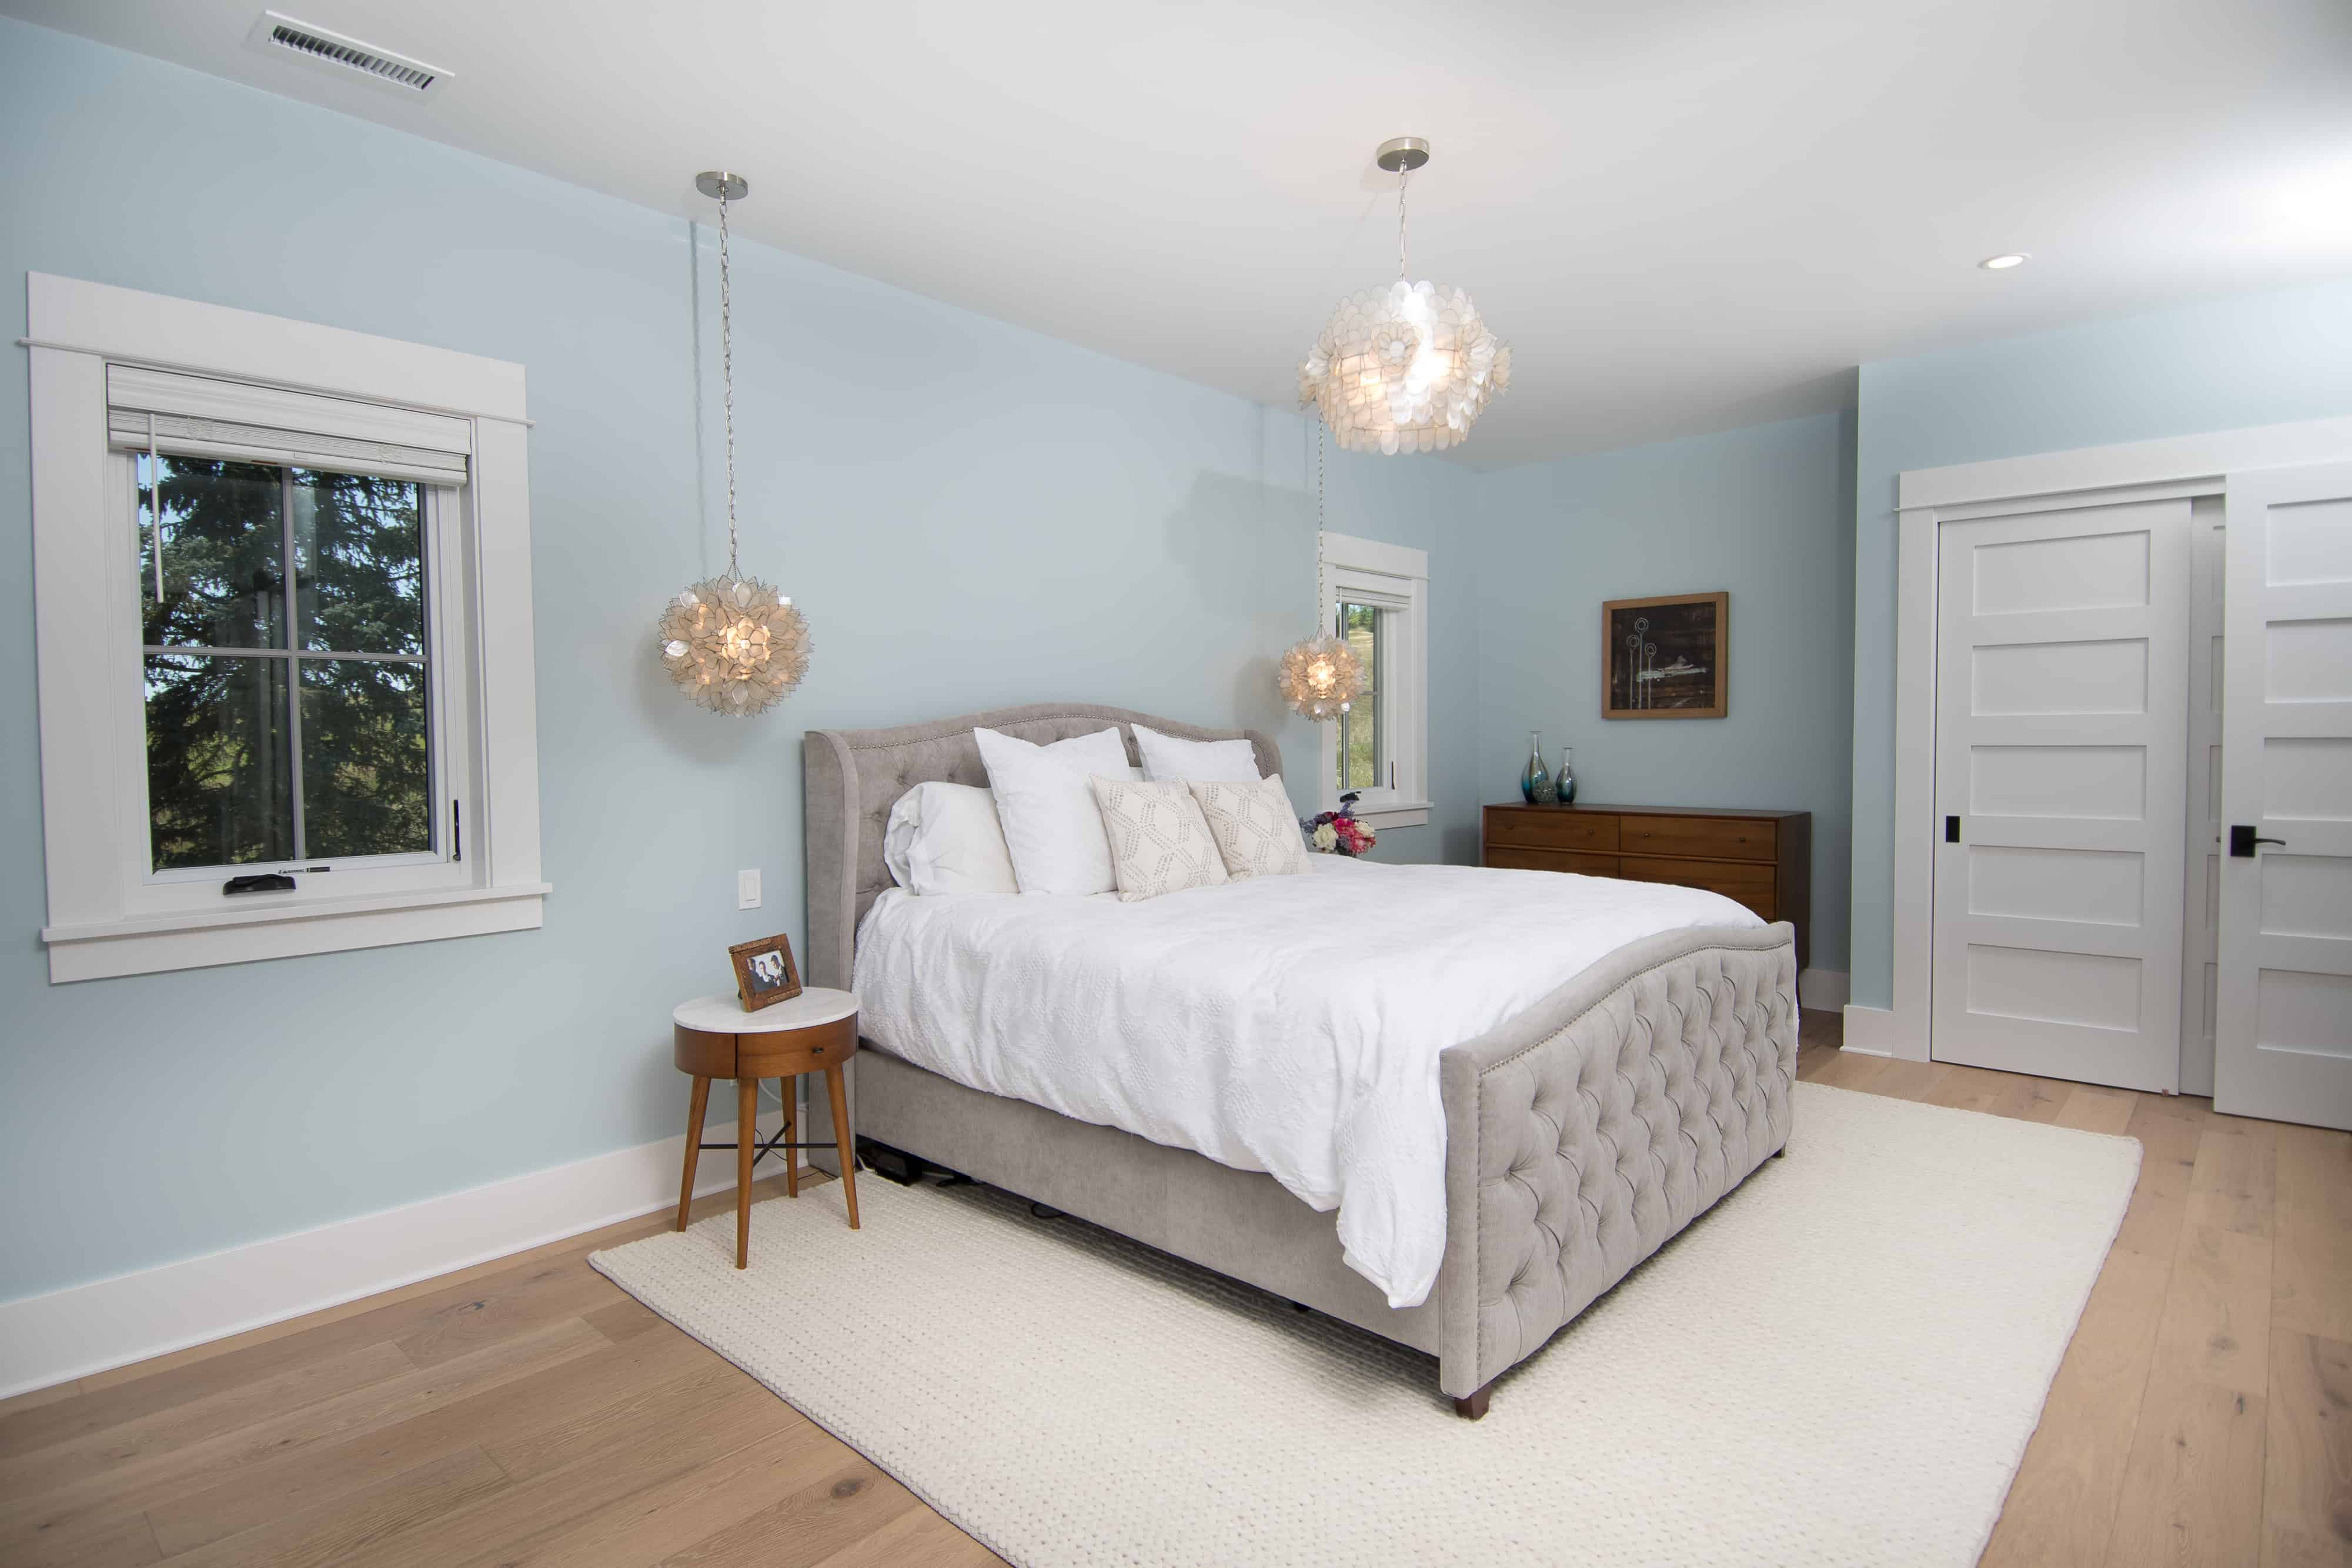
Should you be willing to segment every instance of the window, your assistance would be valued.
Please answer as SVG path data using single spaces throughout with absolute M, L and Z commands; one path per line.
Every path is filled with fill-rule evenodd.
M 1337 608 L 1336 632 L 1351 645 L 1366 674 L 1366 687 L 1348 711 L 1339 716 L 1338 789 L 1342 791 L 1372 789 L 1387 783 L 1387 766 L 1380 731 L 1379 696 L 1381 685 L 1381 605 L 1342 601 Z
M 314 871 L 389 856 L 433 856 L 436 848 L 429 693 L 435 673 L 427 650 L 425 518 L 435 493 L 409 480 L 209 458 L 136 454 L 147 805 L 152 872 L 203 873 L 226 866 Z
M 520 383 L 517 367 L 281 319 L 33 274 L 31 288 L 36 580 L 51 977 L 54 982 L 535 926 L 541 901 Z M 255 889 L 236 884 L 267 873 L 292 880 Z M 504 606 L 494 622 L 471 612 L 486 602 Z
M 1378 828 L 1424 824 L 1428 817 L 1426 742 L 1427 557 L 1423 551 L 1331 534 L 1326 540 L 1334 631 L 1350 642 L 1367 671 L 1368 688 L 1339 719 L 1323 727 L 1324 807 L 1329 810 L 1344 791 L 1359 793 L 1358 813 Z

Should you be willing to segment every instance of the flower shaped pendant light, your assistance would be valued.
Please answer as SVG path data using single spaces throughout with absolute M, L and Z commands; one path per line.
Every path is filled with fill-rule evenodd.
M 1336 718 L 1348 710 L 1365 687 L 1365 672 L 1359 655 L 1344 637 L 1318 632 L 1291 645 L 1283 653 L 1277 674 L 1277 687 L 1285 702 L 1298 715 L 1318 722 Z M 1327 608 L 1324 506 L 1324 433 L 1318 423 L 1318 465 L 1317 620 L 1319 624 Z
M 693 584 L 672 598 L 660 617 L 656 632 L 660 656 L 670 679 L 689 699 L 712 711 L 732 715 L 758 714 L 793 693 L 807 671 L 811 646 L 807 622 L 790 599 L 767 583 L 742 576 L 738 562 L 731 370 L 731 298 L 727 217 L 729 203 L 748 193 L 748 182 L 731 173 L 708 171 L 697 177 L 698 189 L 719 201 L 719 264 L 730 561 L 726 575 Z
M 1405 236 L 1405 183 L 1410 172 L 1429 162 L 1429 144 L 1420 138 L 1398 138 L 1377 149 L 1378 165 L 1399 175 L 1399 279 L 1385 288 L 1364 291 L 1341 301 L 1299 370 L 1300 402 L 1314 403 L 1343 448 L 1390 454 L 1442 450 L 1465 439 L 1486 402 L 1508 388 L 1510 351 L 1486 326 L 1466 292 L 1453 287 L 1407 278 Z

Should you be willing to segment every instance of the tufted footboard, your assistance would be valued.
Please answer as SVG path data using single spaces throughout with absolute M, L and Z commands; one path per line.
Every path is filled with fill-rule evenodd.
M 1486 1385 L 1548 1339 L 1790 1141 L 1798 1027 L 1793 929 L 1785 924 L 1753 929 L 1703 928 L 1666 933 L 1627 946 L 1497 1030 L 1444 1052 L 1440 1068 L 1448 1139 L 1448 1249 L 1435 1293 L 1442 1298 L 1441 1387 L 1470 1416 L 1483 1413 Z

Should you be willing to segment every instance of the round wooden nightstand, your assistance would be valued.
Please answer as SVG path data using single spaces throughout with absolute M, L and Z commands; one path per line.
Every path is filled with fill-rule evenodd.
M 858 1228 L 853 1145 L 842 1067 L 857 1051 L 857 1001 L 853 993 L 813 987 L 797 997 L 752 1012 L 743 1011 L 736 996 L 726 992 L 682 1003 L 673 1012 L 676 1066 L 694 1079 L 676 1228 L 685 1230 L 701 1148 L 736 1149 L 738 1171 L 737 1269 L 748 1267 L 751 1174 L 756 1159 L 779 1149 L 785 1155 L 787 1196 L 797 1197 L 797 1150 L 824 1145 L 795 1142 L 794 1077 L 821 1070 L 826 1081 L 850 1227 Z M 738 1085 L 738 1134 L 734 1144 L 703 1144 L 701 1138 L 710 1083 L 714 1078 L 734 1078 Z M 761 1144 L 757 1134 L 758 1083 L 767 1078 L 781 1079 L 784 1122 L 777 1138 Z

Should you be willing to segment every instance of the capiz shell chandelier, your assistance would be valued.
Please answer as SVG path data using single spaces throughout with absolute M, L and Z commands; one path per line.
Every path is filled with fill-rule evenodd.
M 1348 711 L 1367 683 L 1361 660 L 1346 638 L 1319 632 L 1285 649 L 1277 672 L 1277 687 L 1285 702 L 1295 712 L 1317 723 L 1336 718 Z M 1319 623 L 1328 607 L 1324 510 L 1324 436 L 1318 423 L 1318 441 L 1317 620 Z
M 1362 691 L 1363 676 L 1360 660 L 1346 639 L 1334 635 L 1320 635 L 1302 640 L 1284 651 L 1278 678 L 1281 694 L 1291 708 L 1301 716 L 1318 722 L 1336 718 L 1349 709 L 1353 700 Z
M 1464 440 L 1486 403 L 1507 389 L 1511 365 L 1509 349 L 1486 326 L 1466 291 L 1430 281 L 1410 282 L 1407 273 L 1405 192 L 1408 176 L 1430 160 L 1427 141 L 1410 137 L 1391 140 L 1377 149 L 1376 162 L 1399 177 L 1399 278 L 1387 287 L 1367 290 L 1342 300 L 1299 369 L 1300 402 L 1314 403 L 1343 448 L 1388 454 L 1440 450 Z
M 660 617 L 656 634 L 664 668 L 676 686 L 698 706 L 720 714 L 747 715 L 761 712 L 793 693 L 807 671 L 812 645 L 806 622 L 792 601 L 768 583 L 743 576 L 739 567 L 731 379 L 731 287 L 727 207 L 748 193 L 748 182 L 735 174 L 714 171 L 697 176 L 698 190 L 718 200 L 726 468 L 730 559 L 726 575 L 692 584 L 673 597 Z

